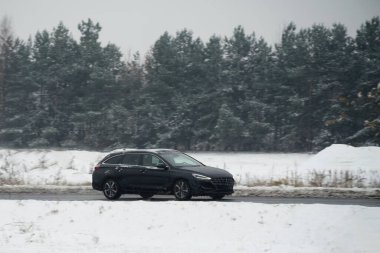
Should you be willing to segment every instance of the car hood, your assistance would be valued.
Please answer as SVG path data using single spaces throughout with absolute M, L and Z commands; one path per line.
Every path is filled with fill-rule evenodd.
M 178 169 L 183 170 L 189 171 L 190 172 L 197 173 L 210 177 L 232 177 L 232 174 L 222 169 L 217 168 L 213 167 L 205 166 L 198 166 L 194 167 L 191 166 L 187 167 L 178 167 Z

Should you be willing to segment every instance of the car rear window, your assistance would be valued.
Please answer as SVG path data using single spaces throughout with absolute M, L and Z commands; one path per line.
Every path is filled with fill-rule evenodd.
M 121 164 L 122 161 L 124 157 L 124 155 L 117 155 L 115 156 L 114 156 L 110 158 L 103 162 L 105 164 Z

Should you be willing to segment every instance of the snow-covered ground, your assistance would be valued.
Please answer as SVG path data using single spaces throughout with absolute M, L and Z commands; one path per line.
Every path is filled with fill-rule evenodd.
M 341 187 L 345 188 L 362 187 L 380 188 L 380 147 L 354 147 L 347 145 L 337 144 L 329 147 L 316 154 L 287 154 L 259 153 L 192 153 L 191 155 L 209 165 L 225 169 L 229 171 L 233 174 L 239 185 L 248 186 L 270 186 L 287 185 L 300 187 L 304 186 L 309 187 Z
M 72 201 L 42 201 L 26 200 L 20 201 L 2 200 L 0 212 L 0 252 L 14 253 L 25 252 L 152 252 L 159 253 L 184 252 L 221 252 L 242 252 L 321 253 L 337 252 L 352 253 L 378 253 L 380 248 L 380 207 L 342 206 L 315 204 L 309 205 L 279 204 L 275 205 L 239 202 L 193 201 L 189 202 L 167 201 L 131 201 L 125 200 L 115 202 L 101 201 L 80 202 Z
M 331 253 L 335 252 L 356 253 L 377 253 L 380 248 L 380 207 L 373 207 L 338 205 L 262 204 L 245 202 L 211 201 L 202 200 L 185 202 L 171 201 L 139 201 L 124 199 L 115 202 L 101 201 L 68 201 L 0 200 L 0 252 L 147 252 L 248 252 Z M 315 191 L 326 190 L 318 186 L 339 187 L 364 187 L 362 195 L 377 194 L 379 189 L 368 189 L 367 187 L 380 187 L 380 148 L 376 147 L 355 148 L 344 145 L 334 145 L 314 155 L 306 154 L 217 153 L 189 153 L 194 157 L 208 165 L 223 168 L 231 172 L 239 184 L 235 189 L 249 195 L 250 190 L 263 191 L 263 195 L 267 194 L 269 189 L 276 191 L 273 186 L 282 185 L 293 185 L 312 196 Z M 14 184 L 32 187 L 65 188 L 90 185 L 92 168 L 106 153 L 82 151 L 20 150 L 0 149 L 0 186 L 13 188 Z M 296 188 L 287 186 L 280 190 L 290 195 Z M 342 190 L 336 188 L 338 197 Z M 330 190 L 325 193 L 331 197 Z
M 207 165 L 224 169 L 232 173 L 235 179 L 239 185 L 253 186 L 254 185 L 273 185 L 272 182 L 279 181 L 284 178 L 293 171 L 297 171 L 301 165 L 313 156 L 312 154 L 296 153 L 291 153 L 287 154 L 281 153 L 266 153 L 232 152 L 228 153 L 220 152 L 201 152 L 199 153 L 188 153 L 193 157 Z
M 98 152 L 82 151 L 69 150 L 65 151 L 45 150 L 22 150 L 0 149 L 0 183 L 7 184 L 40 185 L 66 185 L 73 186 L 90 185 L 91 181 L 91 174 L 94 167 L 106 154 Z
M 333 145 L 316 154 L 284 154 L 252 153 L 198 152 L 189 154 L 208 165 L 225 169 L 232 173 L 239 186 L 276 186 L 287 185 L 299 187 L 342 187 L 346 188 L 361 187 L 380 188 L 380 147 L 364 147 L 356 148 L 346 145 Z M 78 186 L 91 185 L 91 172 L 96 163 L 104 157 L 106 153 L 83 151 L 25 150 L 0 149 L 0 185 L 59 185 Z

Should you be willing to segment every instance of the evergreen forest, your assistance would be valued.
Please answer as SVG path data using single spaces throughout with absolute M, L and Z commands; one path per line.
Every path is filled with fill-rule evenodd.
M 273 45 L 238 25 L 227 37 L 211 36 L 206 42 L 194 36 L 192 31 L 184 29 L 174 34 L 164 33 L 155 41 L 146 56 L 141 56 L 138 52 L 129 57 L 124 56 L 117 45 L 110 43 L 105 45 L 100 42 L 101 25 L 89 19 L 79 24 L 80 38 L 76 40 L 64 24 L 60 23 L 50 31 L 46 30 L 40 31 L 26 41 L 14 35 L 8 19 L 4 18 L 0 27 L 0 146 L 15 148 L 49 148 L 106 150 L 123 147 L 130 148 L 173 148 L 183 150 L 222 151 L 308 152 L 320 150 L 334 143 L 344 143 L 356 146 L 380 145 L 380 17 L 364 21 L 354 37 L 349 35 L 344 24 L 335 24 L 330 27 L 318 24 L 300 30 L 294 23 L 288 24 L 282 32 L 280 41 Z

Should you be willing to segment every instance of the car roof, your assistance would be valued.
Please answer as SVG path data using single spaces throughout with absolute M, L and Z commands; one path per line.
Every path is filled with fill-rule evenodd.
M 125 148 L 123 149 L 117 149 L 110 152 L 110 154 L 114 154 L 129 153 L 129 152 L 132 153 L 143 152 L 158 153 L 174 151 L 178 151 L 177 150 L 171 149 L 129 149 Z

